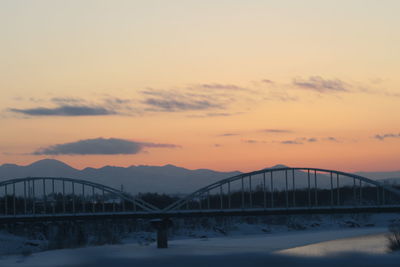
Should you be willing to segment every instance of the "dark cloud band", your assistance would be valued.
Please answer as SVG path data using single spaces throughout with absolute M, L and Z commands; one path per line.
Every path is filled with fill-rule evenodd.
M 325 79 L 319 76 L 312 76 L 307 79 L 308 80 L 300 79 L 294 79 L 292 82 L 293 85 L 298 88 L 303 89 L 315 91 L 320 93 L 341 92 L 347 92 L 349 91 L 348 86 L 346 83 L 338 79 L 328 80 L 330 79 Z
M 9 109 L 9 111 L 26 115 L 33 116 L 95 116 L 114 115 L 118 113 L 114 111 L 103 107 L 78 106 L 65 105 L 53 108 L 48 108 L 42 107 L 27 109 L 17 109 L 13 108 Z
M 144 147 L 157 148 L 174 148 L 179 146 L 171 144 L 162 144 L 141 142 L 137 142 L 128 140 L 113 138 L 106 139 L 104 138 L 98 138 L 92 139 L 81 140 L 74 142 L 59 144 L 40 149 L 32 153 L 35 155 L 103 155 L 126 154 L 136 154 L 142 151 Z

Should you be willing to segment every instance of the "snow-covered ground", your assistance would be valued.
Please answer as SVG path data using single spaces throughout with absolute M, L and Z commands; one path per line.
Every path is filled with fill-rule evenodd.
M 30 239 L 20 236 L 13 235 L 9 233 L 2 231 L 0 234 L 0 255 L 21 254 L 27 255 L 33 252 L 40 252 L 46 248 L 47 242 L 43 240 Z
M 244 235 L 240 236 L 177 240 L 171 241 L 169 249 L 157 249 L 154 244 L 147 246 L 136 244 L 112 245 L 74 249 L 57 250 L 35 253 L 30 256 L 7 256 L 0 259 L 0 266 L 17 266 L 21 267 L 30 266 L 114 266 L 191 266 L 275 266 L 270 262 L 284 266 L 298 266 L 302 265 L 315 266 L 326 262 L 330 266 L 350 266 L 348 260 L 351 259 L 351 266 L 389 266 L 393 263 L 399 264 L 400 255 L 387 255 L 379 245 L 385 245 L 385 241 L 381 235 L 387 231 L 383 228 L 358 228 L 360 229 L 305 231 L 258 235 Z M 357 254 L 335 255 L 339 252 L 350 253 L 356 251 L 360 253 L 369 253 L 371 248 L 370 242 L 378 255 L 374 256 L 367 254 Z M 303 257 L 310 255 L 310 251 L 315 253 L 315 248 L 319 249 L 324 257 Z
M 222 235 L 219 231 L 215 232 L 193 228 L 180 230 L 176 236 L 169 243 L 169 249 L 157 249 L 154 242 L 135 242 L 139 239 L 149 240 L 153 233 L 138 233 L 124 240 L 124 244 L 92 247 L 35 252 L 30 255 L 3 255 L 0 259 L 0 267 L 17 266 L 21 267 L 32 266 L 113 266 L 172 266 L 177 267 L 216 266 L 220 267 L 227 266 L 319 266 L 323 265 L 332 266 L 399 266 L 400 254 L 387 253 L 387 241 L 385 236 L 388 232 L 387 225 L 400 217 L 396 214 L 382 214 L 351 220 L 346 216 L 333 221 L 326 216 L 318 218 L 318 226 L 315 221 L 303 221 L 298 217 L 294 220 L 296 224 L 301 224 L 301 230 L 296 230 L 291 227 L 271 226 L 243 223 L 230 228 L 229 232 Z M 7 249 L 11 252 L 15 249 L 16 244 L 27 241 L 19 239 L 13 240 L 13 235 L 1 234 L 0 243 L 4 235 L 8 238 L 1 248 L 7 247 L 6 242 L 11 243 Z

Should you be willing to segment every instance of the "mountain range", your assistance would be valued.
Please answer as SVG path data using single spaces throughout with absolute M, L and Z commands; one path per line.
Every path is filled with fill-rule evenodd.
M 218 180 L 241 173 L 237 171 L 229 172 L 221 172 L 205 169 L 191 170 L 171 165 L 159 166 L 136 166 L 124 167 L 106 166 L 99 168 L 87 168 L 80 170 L 74 168 L 60 161 L 52 159 L 43 159 L 26 166 L 21 166 L 13 164 L 4 164 L 0 166 L 0 181 L 16 178 L 41 176 L 46 177 L 66 177 L 87 180 L 120 189 L 123 185 L 123 190 L 130 193 L 137 193 L 152 192 L 176 194 L 183 193 L 188 193 Z
M 14 164 L 6 164 L 0 165 L 0 181 L 16 178 L 41 176 L 46 177 L 66 177 L 86 180 L 121 189 L 122 185 L 124 191 L 135 194 L 138 193 L 152 192 L 174 194 L 186 194 L 221 179 L 240 174 L 241 172 L 237 171 L 227 172 L 221 172 L 208 169 L 200 169 L 192 170 L 172 165 L 158 166 L 136 166 L 124 167 L 106 166 L 99 168 L 87 168 L 80 170 L 72 167 L 60 161 L 52 159 L 43 159 L 26 166 L 22 166 Z M 392 183 L 400 182 L 400 171 L 395 172 L 359 172 L 355 174 L 373 179 L 380 180 L 386 180 Z M 305 181 L 306 173 L 299 172 L 295 174 L 301 180 Z M 283 183 L 277 182 L 276 187 L 282 187 Z M 282 177 L 276 177 L 276 181 L 283 181 Z M 283 167 L 285 165 L 277 165 L 272 168 Z M 329 184 L 326 178 L 326 186 Z

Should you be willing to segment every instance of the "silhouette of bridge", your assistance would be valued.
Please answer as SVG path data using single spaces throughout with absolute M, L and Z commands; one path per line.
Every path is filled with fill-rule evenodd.
M 100 184 L 78 179 L 51 177 L 30 177 L 7 180 L 0 183 L 0 223 L 32 221 L 77 220 L 113 218 L 168 218 L 172 217 L 258 215 L 328 213 L 387 212 L 395 212 L 400 211 L 400 190 L 386 184 L 357 175 L 338 171 L 314 168 L 292 168 L 287 167 L 265 169 L 241 174 L 218 181 L 200 189 L 182 198 L 166 207 L 158 207 L 139 198 L 122 191 Z

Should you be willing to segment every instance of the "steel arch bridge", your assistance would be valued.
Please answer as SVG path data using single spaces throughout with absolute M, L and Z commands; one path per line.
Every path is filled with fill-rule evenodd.
M 241 174 L 224 179 L 204 187 L 181 199 L 162 210 L 166 212 L 197 210 L 207 212 L 214 210 L 228 211 L 233 210 L 250 211 L 265 210 L 274 210 L 285 209 L 285 211 L 300 211 L 306 209 L 325 210 L 354 210 L 354 207 L 361 208 L 367 208 L 392 207 L 400 207 L 400 190 L 388 185 L 354 174 L 339 171 L 316 168 L 286 167 L 282 168 L 270 168 Z
M 287 167 L 265 169 L 241 174 L 218 181 L 196 191 L 164 208 L 157 207 L 138 198 L 116 189 L 100 184 L 78 179 L 54 177 L 32 177 L 13 179 L 0 182 L 0 222 L 39 221 L 60 220 L 122 218 L 159 218 L 205 216 L 258 215 L 283 214 L 373 212 L 400 211 L 400 190 L 385 184 L 357 175 L 338 171 L 315 168 L 292 168 Z
M 99 213 L 136 211 L 149 212 L 158 210 L 158 208 L 144 201 L 139 198 L 133 197 L 119 190 L 100 184 L 84 180 L 68 178 L 54 177 L 29 177 L 7 180 L 0 183 L 0 216 L 15 216 L 19 215 L 34 216 L 50 214 L 54 215 L 60 214 Z

